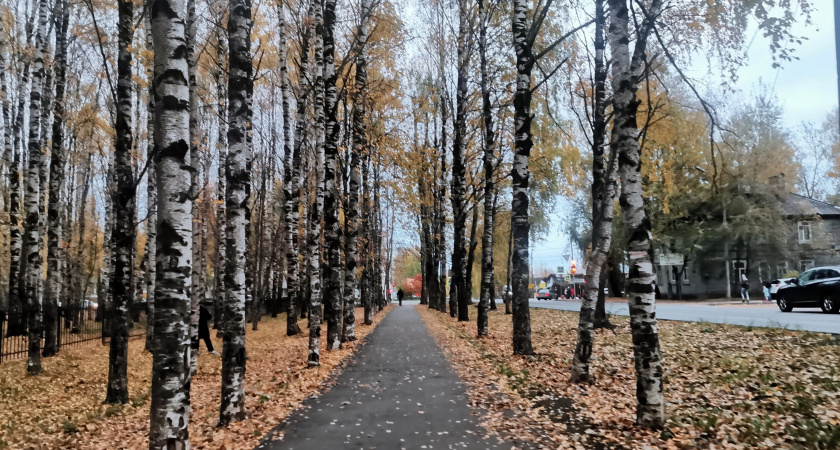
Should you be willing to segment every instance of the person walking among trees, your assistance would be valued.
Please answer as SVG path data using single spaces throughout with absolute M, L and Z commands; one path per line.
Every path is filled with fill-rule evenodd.
M 745 273 L 741 273 L 740 280 L 742 303 L 747 303 L 748 305 L 750 301 L 749 296 L 749 283 L 747 277 Z
M 218 353 L 214 350 L 212 342 L 210 338 L 209 328 L 208 324 L 213 317 L 210 313 L 206 308 L 204 304 L 200 304 L 198 338 L 204 340 L 207 350 L 214 355 L 218 355 Z
M 404 293 L 402 289 L 398 289 L 397 296 L 399 302 L 399 306 L 402 306 L 402 302 L 404 297 Z

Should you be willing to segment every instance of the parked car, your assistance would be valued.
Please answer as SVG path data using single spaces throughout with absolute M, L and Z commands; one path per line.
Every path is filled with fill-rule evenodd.
M 779 288 L 791 282 L 794 278 L 781 278 L 770 281 L 771 285 L 770 291 L 771 299 L 775 300 L 777 292 Z
M 553 292 L 549 289 L 547 288 L 543 288 L 545 289 L 540 289 L 536 292 L 535 297 L 536 299 L 541 300 L 545 299 L 546 300 L 553 300 L 558 298 L 557 294 Z
M 840 266 L 812 268 L 804 272 L 787 284 L 780 287 L 776 294 L 778 308 L 784 312 L 789 312 L 795 307 L 820 307 L 825 313 L 837 313 L 840 309 Z

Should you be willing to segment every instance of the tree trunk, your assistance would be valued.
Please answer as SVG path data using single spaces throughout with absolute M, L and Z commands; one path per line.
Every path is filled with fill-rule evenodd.
M 191 267 L 190 312 L 190 377 L 195 374 L 199 348 L 198 329 L 200 297 L 203 291 L 203 287 L 200 282 L 199 273 L 201 269 L 201 255 L 203 251 L 200 239 L 201 221 L 198 199 L 198 181 L 200 170 L 198 151 L 199 134 L 198 119 L 198 106 L 196 75 L 196 37 L 197 27 L 196 4 L 195 0 L 187 0 L 187 15 L 185 32 L 188 72 L 190 114 L 188 123 L 190 139 L 189 144 L 189 155 L 192 172 L 190 196 L 192 202 L 191 215 L 192 224 L 191 239 L 192 254 Z
M 67 35 L 69 20 L 69 0 L 59 0 L 57 7 L 55 75 L 55 96 L 49 183 L 48 226 L 47 251 L 48 261 L 44 314 L 46 331 L 43 357 L 53 356 L 58 350 L 57 343 L 58 323 L 58 302 L 62 292 L 62 278 L 61 267 L 66 258 L 61 243 L 63 226 L 60 211 L 63 205 L 62 198 L 62 190 L 65 176 L 64 171 L 66 160 L 64 149 L 64 106 L 66 77 Z
M 349 171 L 347 224 L 346 237 L 344 295 L 343 338 L 345 342 L 355 341 L 355 292 L 357 284 L 356 275 L 359 255 L 358 240 L 360 225 L 360 204 L 359 193 L 361 180 L 359 167 L 361 157 L 367 150 L 367 137 L 365 125 L 367 82 L 367 63 L 364 45 L 359 50 L 356 60 L 352 121 L 352 145 Z M 364 39 L 367 34 L 367 19 L 370 13 L 370 4 L 368 0 L 361 0 L 361 15 L 357 33 L 359 39 Z
M 473 205 L 472 214 L 472 218 L 470 226 L 470 234 L 466 254 L 465 277 L 465 291 L 467 294 L 467 306 L 472 305 L 472 290 L 473 292 L 472 275 L 475 258 L 475 251 L 477 247 L 477 229 L 479 214 L 478 201 L 475 202 L 477 203 Z
M 444 204 L 446 197 L 446 151 L 447 141 L 446 124 L 448 120 L 448 111 L 447 104 L 444 94 L 445 73 L 441 64 L 439 93 L 440 97 L 441 119 L 440 162 L 440 181 L 437 193 L 438 197 L 437 202 L 437 226 L 436 235 L 437 239 L 436 260 L 436 264 L 439 268 L 438 291 L 438 305 L 441 312 L 446 313 L 447 309 L 446 296 L 447 275 L 445 258 L 446 246 L 446 217 Z
M 314 64 L 315 68 L 314 101 L 315 129 L 315 160 L 313 169 L 315 174 L 315 195 L 314 202 L 310 203 L 310 226 L 308 236 L 309 253 L 308 259 L 310 291 L 309 296 L 309 340 L 308 367 L 320 366 L 320 340 L 322 305 L 321 278 L 321 250 L 320 241 L 321 221 L 324 203 L 324 101 L 323 54 L 324 50 L 323 31 L 323 10 L 320 3 L 316 1 L 314 9 Z
M 21 258 L 23 242 L 23 235 L 21 219 L 21 197 L 22 145 L 25 103 L 26 99 L 25 90 L 29 83 L 30 69 L 30 58 L 21 56 L 24 61 L 18 84 L 18 100 L 17 113 L 15 119 L 13 145 L 14 152 L 12 167 L 9 172 L 10 200 L 10 223 L 9 240 L 10 254 L 9 277 L 9 319 L 6 336 L 25 336 L 27 324 L 24 318 L 26 306 L 25 300 L 20 296 L 23 282 L 23 267 L 21 267 Z M 26 23 L 26 43 L 30 43 L 33 33 L 33 17 L 28 17 Z
M 293 147 L 291 126 L 290 91 L 288 73 L 287 39 L 285 19 L 285 13 L 283 9 L 283 2 L 278 2 L 277 7 L 279 38 L 278 50 L 281 75 L 280 76 L 280 87 L 282 99 L 283 134 L 284 156 L 284 173 L 283 190 L 285 203 L 290 201 L 292 168 L 293 160 Z M 291 253 L 290 244 L 292 239 L 289 214 L 291 214 L 287 206 L 284 210 L 284 220 L 283 225 L 285 244 L 285 255 L 283 259 L 284 280 L 287 286 L 283 291 L 287 308 L 287 334 L 292 335 L 300 332 L 297 322 L 293 298 L 288 294 L 292 293 L 288 288 L 288 280 L 290 275 L 291 259 L 296 259 L 297 255 Z M 298 228 L 294 227 L 295 232 Z
M 220 1 L 215 4 L 214 9 L 217 21 L 214 32 L 216 41 L 217 53 L 217 67 L 214 74 L 216 84 L 217 106 L 217 141 L 216 145 L 218 154 L 216 198 L 216 233 L 215 237 L 216 251 L 216 257 L 214 271 L 215 292 L 214 301 L 214 327 L 218 330 L 217 337 L 221 337 L 224 332 L 224 319 L 228 316 L 226 312 L 225 274 L 226 220 L 225 201 L 226 191 L 225 172 L 227 165 L 227 126 L 228 122 L 226 96 L 227 69 L 225 52 L 228 46 L 226 30 L 223 20 L 227 12 L 227 6 L 225 2 Z
M 493 164 L 494 154 L 495 136 L 489 86 L 487 60 L 486 54 L 487 48 L 487 28 L 490 18 L 490 14 L 486 9 L 484 0 L 478 0 L 479 22 L 480 84 L 482 103 L 482 114 L 484 130 L 483 155 L 483 162 L 485 178 L 484 189 L 484 227 L 482 239 L 481 281 L 477 325 L 477 336 L 488 336 L 488 302 L 493 300 L 491 293 L 493 285 L 493 250 L 495 185 L 493 179 L 494 169 Z
M 6 50 L 7 45 L 5 41 L 5 31 L 2 21 L 0 21 L 0 96 L 2 106 L 0 120 L 2 124 L 4 132 L 3 137 L 3 164 L 8 172 L 9 182 L 9 190 L 11 190 L 12 183 L 18 178 L 18 169 L 13 164 L 15 149 L 13 145 L 11 116 L 11 112 L 8 87 L 6 75 L 7 68 L 6 61 L 3 55 Z M 4 196 L 4 211 L 10 216 L 9 229 L 10 236 L 13 230 L 17 225 L 16 214 L 13 214 L 14 209 L 10 200 L 11 192 L 8 197 Z M 4 312 L 8 312 L 8 297 L 0 294 L 0 309 Z M 0 333 L 0 340 L 5 337 Z M 11 285 L 11 278 L 9 281 Z
M 327 310 L 327 349 L 337 349 L 341 347 L 342 321 L 341 274 L 341 243 L 339 225 L 339 198 L 336 183 L 336 169 L 338 153 L 338 142 L 340 129 L 337 117 L 337 76 L 334 59 L 335 48 L 334 33 L 336 22 L 336 0 L 326 0 L 324 15 L 324 52 L 325 108 L 326 133 L 324 147 L 324 239 L 327 252 L 326 265 L 324 269 L 324 278 L 325 282 L 323 300 Z
M 304 86 L 304 79 L 299 80 L 294 143 L 294 148 L 292 152 L 287 151 L 285 155 L 284 174 L 284 187 L 286 222 L 287 238 L 287 280 L 289 303 L 287 314 L 287 335 L 292 336 L 301 332 L 298 322 L 299 313 L 296 309 L 302 286 L 301 281 L 298 245 L 300 220 L 299 206 L 300 202 L 302 156 L 307 120 L 306 115 L 308 91 Z M 309 71 L 309 56 L 311 27 L 307 27 L 301 47 L 299 72 L 306 75 Z M 307 15 L 312 16 L 312 5 Z
M 112 293 L 112 308 L 108 387 L 105 402 L 123 404 L 128 402 L 128 383 L 127 376 L 128 340 L 130 324 L 129 310 L 133 289 L 133 275 L 132 258 L 135 245 L 134 206 L 134 177 L 132 163 L 132 67 L 132 56 L 129 48 L 133 38 L 133 4 L 130 0 L 118 1 L 119 15 L 116 123 L 115 170 L 117 189 L 113 197 L 115 218 L 112 240 L 115 262 L 111 283 Z
M 113 154 L 108 154 L 107 170 L 105 176 L 105 207 L 103 247 L 103 261 L 97 285 L 97 295 L 100 306 L 97 310 L 97 315 L 102 323 L 102 344 L 106 345 L 106 339 L 111 336 L 112 315 L 111 304 L 111 283 L 115 257 L 113 245 L 114 213 L 114 199 L 117 190 L 116 186 L 115 159 Z M 81 308 L 85 299 L 84 297 L 79 299 L 79 307 Z
M 465 163 L 466 141 L 466 122 L 468 95 L 467 87 L 470 56 L 471 50 L 468 19 L 468 8 L 462 3 L 466 0 L 459 0 L 459 24 L 457 46 L 456 112 L 454 125 L 451 191 L 450 199 L 452 204 L 453 218 L 453 235 L 452 272 L 450 296 L 454 310 L 457 304 L 457 316 L 459 321 L 469 321 L 468 307 L 471 293 L 467 291 L 467 284 L 466 277 L 471 276 L 466 271 L 465 233 L 466 229 L 465 192 L 466 182 Z
M 190 378 L 189 305 L 191 243 L 190 239 L 192 230 L 190 192 L 191 182 L 191 169 L 187 161 L 189 146 L 189 87 L 185 45 L 185 0 L 155 0 L 154 6 L 150 11 L 155 53 L 155 121 L 154 144 L 156 150 L 157 190 L 157 210 L 156 271 L 155 302 L 152 381 L 150 419 L 150 449 L 184 449 L 188 447 L 189 397 Z
M 47 195 L 49 191 L 49 157 L 47 157 L 47 148 L 49 140 L 51 104 L 52 100 L 52 68 L 47 65 L 42 91 L 42 101 L 41 108 L 39 146 L 42 152 L 39 168 L 39 184 L 40 188 L 39 201 L 38 248 L 43 250 L 46 246 L 47 222 Z M 39 269 L 37 292 L 42 303 L 42 335 L 44 339 L 44 349 L 50 347 L 54 350 L 56 343 L 56 336 L 55 329 L 57 306 L 46 302 L 47 298 L 45 281 Z M 45 59 L 49 57 L 49 42 L 45 48 Z M 55 353 L 51 349 L 49 353 Z
M 47 24 L 49 9 L 47 0 L 40 0 L 33 69 L 32 84 L 30 95 L 28 149 L 29 162 L 26 178 L 26 188 L 24 202 L 25 218 L 22 252 L 25 258 L 22 269 L 23 283 L 19 293 L 21 302 L 26 308 L 28 335 L 28 350 L 27 371 L 29 375 L 37 375 L 41 373 L 40 348 L 41 337 L 40 304 L 38 287 L 41 276 L 41 265 L 39 229 L 39 198 L 40 194 L 39 177 L 41 154 L 39 133 L 43 80 L 45 74 L 44 53 L 49 37 L 47 33 Z
M 529 222 L 529 173 L 528 162 L 532 145 L 531 123 L 532 119 L 530 109 L 532 93 L 531 88 L 531 72 L 534 64 L 527 22 L 529 2 L 523 0 L 514 0 L 514 9 L 512 26 L 517 69 L 516 88 L 513 101 L 515 113 L 515 150 L 512 172 L 512 208 L 511 231 L 513 238 L 511 283 L 513 292 L 512 306 L 513 312 L 513 353 L 519 355 L 528 355 L 532 354 L 529 302 Z
M 155 113 L 154 96 L 155 92 L 154 83 L 154 67 L 150 67 L 147 74 L 149 82 L 148 103 L 147 108 L 148 112 L 146 157 L 147 161 L 147 216 L 146 227 L 147 235 L 145 251 L 147 256 L 145 275 L 147 309 L 145 350 L 151 351 L 153 346 L 154 330 L 156 269 L 157 203 L 157 172 L 155 160 L 156 156 L 154 150 L 154 122 Z M 154 46 L 151 25 L 149 14 L 145 14 L 145 40 L 147 50 L 154 53 Z M 150 8 L 151 0 L 146 0 L 146 8 Z
M 589 365 L 592 351 L 595 310 L 601 290 L 602 272 L 606 262 L 611 242 L 613 210 L 616 159 L 613 155 L 609 160 L 609 169 L 605 167 L 604 152 L 604 141 L 607 125 L 605 114 L 606 107 L 605 92 L 605 84 L 607 73 L 604 57 L 605 44 L 604 37 L 605 18 L 603 0 L 596 0 L 594 78 L 595 82 L 593 100 L 593 137 L 592 141 L 593 161 L 593 182 L 591 188 L 593 214 L 593 249 L 587 261 L 585 281 L 587 285 L 599 289 L 587 289 L 581 306 L 578 330 L 578 338 L 572 368 L 572 381 L 577 382 L 586 382 L 590 380 Z
M 247 136 L 250 132 L 252 120 L 252 58 L 250 45 L 251 27 L 251 0 L 231 0 L 229 4 L 230 15 L 228 21 L 230 69 L 228 87 L 228 115 L 229 119 L 228 138 L 229 149 L 226 173 L 226 243 L 225 295 L 227 304 L 222 356 L 222 392 L 219 425 L 225 425 L 243 420 L 245 416 L 245 378 L 246 362 L 245 331 L 246 319 L 245 314 L 246 290 L 245 269 L 247 245 L 246 236 L 249 214 L 248 186 L 250 182 L 249 162 L 251 150 Z
M 638 87 L 638 75 L 646 65 L 645 47 L 647 37 L 662 6 L 662 0 L 654 0 L 635 41 L 634 53 L 631 60 L 628 42 L 630 42 L 628 8 L 626 0 L 609 0 L 610 22 L 609 32 L 612 61 L 613 110 L 614 114 L 611 144 L 616 146 L 619 162 L 619 177 L 621 181 L 620 201 L 626 232 L 629 257 L 629 277 L 626 289 L 629 301 L 631 328 L 635 359 L 637 404 L 636 421 L 639 425 L 656 428 L 661 427 L 664 421 L 663 372 L 655 314 L 655 275 L 651 257 L 652 252 L 651 243 L 650 222 L 644 207 L 640 169 L 641 158 L 636 117 L 638 105 L 636 94 Z
M 594 322 L 594 328 L 599 329 L 603 328 L 614 329 L 615 327 L 609 320 L 606 314 L 605 307 L 605 290 L 607 286 L 609 264 L 607 261 L 601 270 L 599 284 L 599 288 L 597 300 L 595 307 Z

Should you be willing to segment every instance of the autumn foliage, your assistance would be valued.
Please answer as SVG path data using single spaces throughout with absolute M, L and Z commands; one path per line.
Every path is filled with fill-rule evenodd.
M 413 277 L 406 279 L 404 283 L 401 288 L 407 296 L 418 297 L 421 295 L 422 285 L 422 274 L 418 274 Z

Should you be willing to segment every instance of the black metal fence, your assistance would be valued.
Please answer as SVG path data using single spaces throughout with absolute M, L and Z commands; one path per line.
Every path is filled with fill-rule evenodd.
M 95 342 L 105 343 L 109 341 L 107 330 L 102 321 L 104 315 L 95 305 L 86 301 L 87 305 L 71 306 L 63 306 L 58 308 L 58 318 L 56 338 L 59 350 L 66 348 L 93 344 Z M 13 312 L 0 311 L 0 362 L 15 359 L 26 357 L 28 352 L 28 337 L 26 333 L 26 313 L 17 311 Z M 133 338 L 145 336 L 146 311 L 132 311 L 134 322 L 129 334 L 129 338 Z M 42 330 L 41 348 L 43 351 L 44 343 Z

